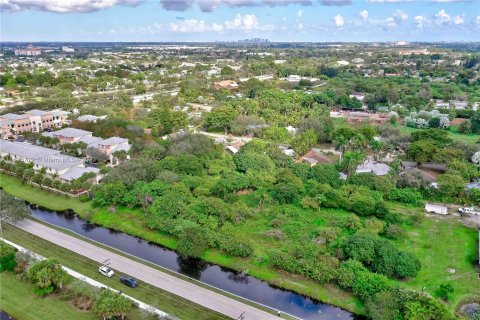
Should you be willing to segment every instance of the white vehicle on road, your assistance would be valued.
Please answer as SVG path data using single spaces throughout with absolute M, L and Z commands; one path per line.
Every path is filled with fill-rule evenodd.
M 463 215 L 480 215 L 480 209 L 473 207 L 463 207 L 458 209 L 459 213 L 461 213 Z
M 101 266 L 99 269 L 99 273 L 109 278 L 110 278 L 115 274 L 114 271 L 107 266 Z

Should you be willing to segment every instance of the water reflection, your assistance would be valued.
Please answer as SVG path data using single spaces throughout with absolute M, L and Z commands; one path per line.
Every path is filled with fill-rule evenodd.
M 177 271 L 178 272 L 182 274 L 184 274 L 195 279 L 200 280 L 202 272 L 206 270 L 208 267 L 208 263 L 200 259 L 185 257 L 179 255 L 177 258 L 177 262 L 179 267 Z

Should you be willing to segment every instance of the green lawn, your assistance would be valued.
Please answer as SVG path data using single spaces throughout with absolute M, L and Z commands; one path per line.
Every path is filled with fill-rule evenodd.
M 405 226 L 408 237 L 397 242 L 400 248 L 415 253 L 422 263 L 422 269 L 415 279 L 405 282 L 401 282 L 401 285 L 420 291 L 425 286 L 425 290 L 434 296 L 437 296 L 436 292 L 442 283 L 450 283 L 455 290 L 449 303 L 450 308 L 454 309 L 457 303 L 464 298 L 474 295 L 480 296 L 480 283 L 474 265 L 477 259 L 478 247 L 478 231 L 464 226 L 454 218 L 448 217 L 439 217 L 425 220 L 420 226 Z M 447 269 L 455 269 L 455 273 L 449 273 Z
M 462 134 L 458 133 L 457 128 L 458 127 L 451 127 L 448 131 L 449 136 L 455 141 L 460 141 L 473 144 L 479 142 L 480 138 L 478 134 Z M 423 130 L 424 129 L 410 128 L 412 127 L 400 126 L 401 130 L 405 132 L 412 133 L 419 130 Z
M 15 177 L 0 173 L 0 187 L 4 189 L 7 192 L 13 195 L 31 203 L 46 207 L 52 210 L 56 210 L 61 211 L 70 209 L 83 216 L 88 216 L 92 211 L 90 203 L 82 203 L 76 198 L 72 198 L 53 193 L 27 184 L 23 184 L 20 180 Z
M 10 225 L 5 225 L 3 232 L 6 239 L 11 241 L 41 255 L 50 258 L 55 258 L 59 263 L 113 288 L 119 290 L 127 294 L 144 302 L 155 306 L 159 309 L 183 319 L 206 320 L 216 320 L 225 319 L 225 317 L 201 306 L 190 302 L 182 298 L 145 283 L 141 282 L 138 287 L 134 289 L 126 286 L 120 283 L 117 276 L 110 278 L 106 278 L 98 273 L 98 263 L 40 238 Z
M 99 317 L 89 312 L 79 310 L 73 307 L 69 301 L 63 301 L 53 296 L 41 297 L 37 296 L 33 291 L 34 288 L 32 284 L 17 279 L 14 273 L 8 272 L 2 272 L 0 275 L 0 308 L 17 319 L 22 320 L 56 320 L 60 319 L 79 320 L 88 320 L 99 319 Z

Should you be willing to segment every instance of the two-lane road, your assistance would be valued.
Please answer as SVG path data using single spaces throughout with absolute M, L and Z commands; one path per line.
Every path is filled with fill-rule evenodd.
M 243 313 L 243 319 L 250 320 L 279 319 L 278 317 L 241 302 L 207 289 L 201 287 L 163 272 L 100 247 L 34 221 L 27 219 L 16 224 L 16 226 L 32 234 L 100 263 L 109 258 L 109 266 L 119 271 L 130 275 L 142 281 L 189 300 L 193 302 L 232 318 L 237 319 Z

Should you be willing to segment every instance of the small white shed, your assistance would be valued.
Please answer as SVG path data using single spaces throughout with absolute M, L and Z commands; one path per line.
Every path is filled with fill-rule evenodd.
M 447 215 L 448 213 L 448 208 L 440 205 L 428 204 L 429 203 L 425 204 L 425 211 L 429 213 L 434 213 L 443 215 Z

